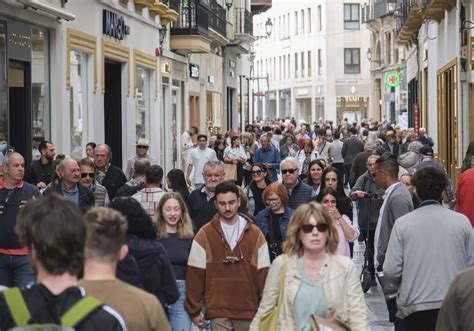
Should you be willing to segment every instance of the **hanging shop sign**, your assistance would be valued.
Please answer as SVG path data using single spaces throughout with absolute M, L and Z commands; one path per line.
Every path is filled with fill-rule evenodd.
M 391 72 L 387 74 L 386 79 L 386 85 L 389 87 L 398 87 L 400 84 L 400 74 L 397 72 Z
M 190 72 L 190 77 L 198 79 L 199 77 L 199 65 L 193 64 L 189 64 Z

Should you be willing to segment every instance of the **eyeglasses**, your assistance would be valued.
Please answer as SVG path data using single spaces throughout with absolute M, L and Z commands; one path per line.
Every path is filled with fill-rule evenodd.
M 149 147 L 147 146 L 141 145 L 137 145 L 137 148 L 142 149 L 146 149 Z
M 257 171 L 252 171 L 251 174 L 254 175 L 260 175 L 264 172 L 261 170 L 255 170 Z
M 281 172 L 283 174 L 288 174 L 286 173 L 292 174 L 296 171 L 298 170 L 296 169 L 282 169 Z
M 278 199 L 267 199 L 266 202 L 267 205 L 279 202 L 280 200 L 280 198 L 276 198 Z
M 238 245 L 240 253 L 240 257 L 230 256 L 225 256 L 223 260 L 223 263 L 226 264 L 234 264 L 238 263 L 244 259 L 243 256 L 243 254 L 240 246 L 237 242 L 237 247 Z
M 86 178 L 88 176 L 91 178 L 95 178 L 95 173 L 81 173 L 81 178 Z
M 319 231 L 317 232 L 325 232 L 327 231 L 329 227 L 328 224 L 324 224 L 323 223 L 319 224 L 315 224 L 317 225 L 309 224 L 305 224 L 301 226 L 302 231 L 307 234 L 313 232 L 314 227 L 315 228 Z

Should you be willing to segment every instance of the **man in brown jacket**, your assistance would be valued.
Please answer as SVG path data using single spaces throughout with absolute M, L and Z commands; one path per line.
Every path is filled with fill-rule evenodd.
M 195 323 L 198 327 L 204 327 L 206 317 L 211 320 L 213 331 L 217 331 L 233 329 L 237 331 L 249 329 L 250 323 L 257 311 L 262 295 L 266 277 L 270 264 L 268 248 L 265 238 L 257 226 L 246 216 L 238 213 L 240 202 L 239 191 L 236 185 L 230 182 L 223 182 L 216 187 L 215 192 L 217 213 L 212 220 L 201 228 L 194 239 L 189 257 L 186 278 L 187 289 L 185 307 Z M 205 306 L 205 318 L 201 311 Z

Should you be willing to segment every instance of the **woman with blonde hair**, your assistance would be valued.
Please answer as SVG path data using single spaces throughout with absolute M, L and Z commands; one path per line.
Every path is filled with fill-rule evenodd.
M 173 304 L 168 306 L 169 319 L 173 330 L 181 330 L 190 331 L 192 322 L 190 317 L 185 310 L 183 305 L 186 294 L 186 283 L 185 285 L 187 263 L 194 235 L 192 223 L 185 203 L 180 194 L 175 192 L 171 193 L 167 193 L 161 198 L 156 211 L 156 215 L 157 237 L 165 248 L 175 275 L 178 289 L 180 294 L 179 299 Z
M 367 308 L 354 263 L 346 256 L 335 255 L 339 240 L 337 230 L 332 219 L 321 204 L 313 202 L 300 206 L 295 212 L 289 224 L 284 247 L 284 254 L 275 259 L 269 271 L 266 282 L 262 299 L 256 315 L 249 330 L 260 330 L 260 319 L 277 305 L 280 291 L 282 296 L 280 306 L 278 310 L 277 330 L 311 330 L 310 319 L 312 315 L 343 324 L 352 331 L 369 330 Z M 283 286 L 279 289 L 281 281 Z

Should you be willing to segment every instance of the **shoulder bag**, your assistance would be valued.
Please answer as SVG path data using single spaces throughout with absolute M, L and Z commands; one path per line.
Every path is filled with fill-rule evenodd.
M 277 327 L 277 323 L 279 315 L 282 300 L 284 283 L 287 271 L 288 265 L 288 257 L 285 256 L 284 259 L 285 259 L 280 278 L 278 298 L 277 305 L 270 310 L 261 317 L 259 325 L 259 329 L 263 331 L 276 331 Z

